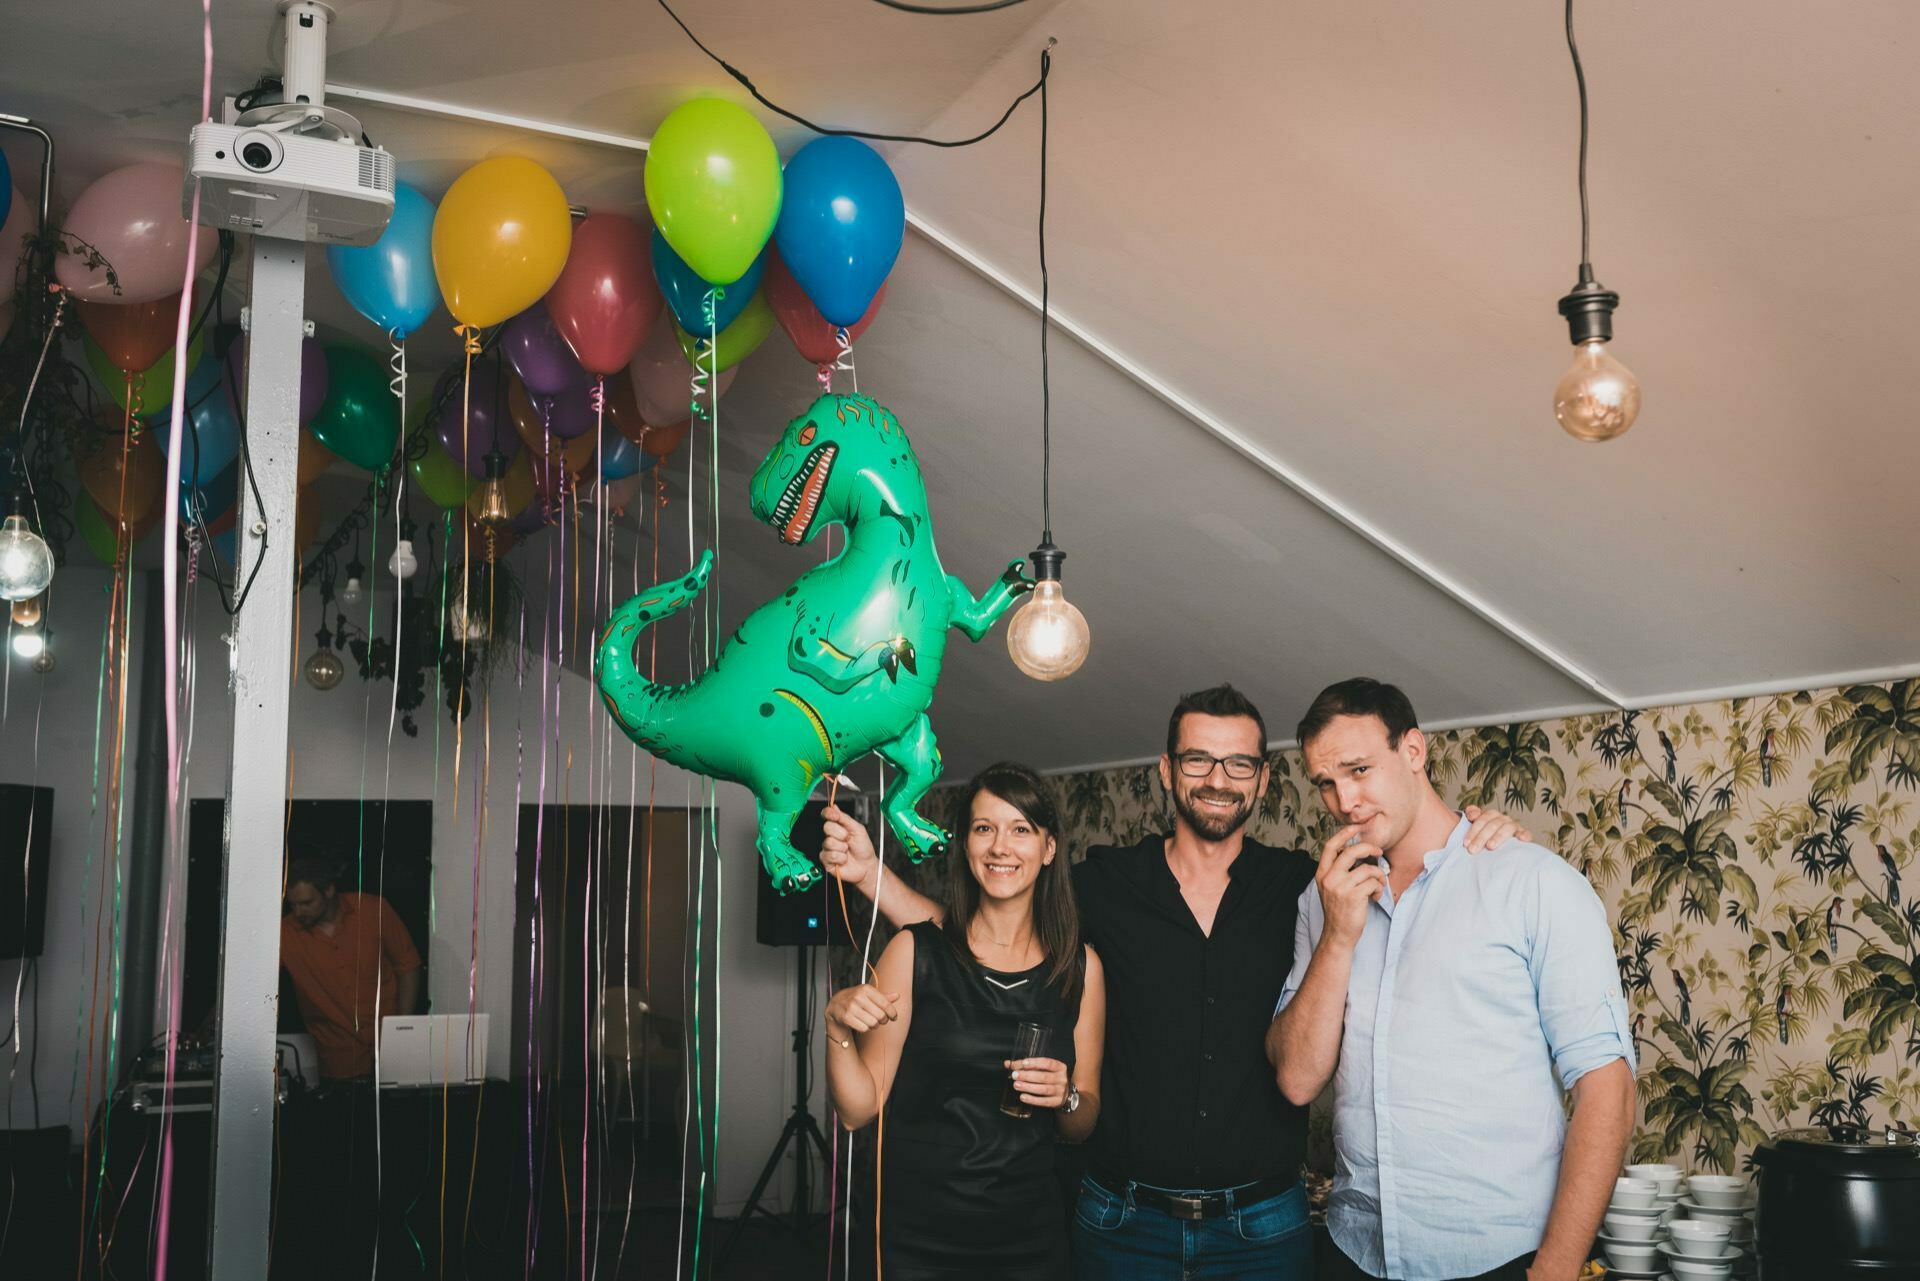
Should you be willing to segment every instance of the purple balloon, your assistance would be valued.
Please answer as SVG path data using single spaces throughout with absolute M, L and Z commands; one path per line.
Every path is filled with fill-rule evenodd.
M 539 302 L 505 322 L 500 341 L 501 349 L 532 397 L 558 396 L 572 388 L 588 385 L 589 378 L 552 322 L 544 302 Z
M 303 426 L 309 423 L 324 402 L 328 388 L 328 371 L 323 349 L 317 338 L 309 336 L 302 341 L 299 423 Z M 227 349 L 228 389 L 238 388 L 244 385 L 245 342 L 233 342 Z
M 464 403 L 460 384 L 464 366 L 454 366 L 442 375 L 434 390 L 434 404 L 442 404 L 443 393 L 447 393 L 438 423 L 438 438 L 449 455 L 472 475 L 484 479 L 486 454 L 496 451 L 510 462 L 524 446 L 511 421 L 507 397 L 507 375 L 498 360 L 487 360 L 474 364 Z
M 546 500 L 536 492 L 534 497 L 514 520 L 511 527 L 519 534 L 524 535 L 532 533 L 546 527 Z
M 598 416 L 593 406 L 593 384 L 590 379 L 579 386 L 569 388 L 554 396 L 538 396 L 529 388 L 530 397 L 537 408 L 543 411 L 543 421 L 554 436 L 571 440 L 595 431 Z

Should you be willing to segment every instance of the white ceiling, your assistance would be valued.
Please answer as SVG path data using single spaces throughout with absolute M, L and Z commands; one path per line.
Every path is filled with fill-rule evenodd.
M 936 718 L 953 769 L 1012 753 L 1054 767 L 1149 756 L 1175 693 L 1229 677 L 1261 701 L 1278 739 L 1321 684 L 1362 670 L 1403 683 L 1430 722 L 1484 721 L 1580 707 L 1686 700 L 1712 691 L 1816 685 L 1846 674 L 1920 671 L 1919 444 L 1906 403 L 1906 305 L 1920 280 L 1911 229 L 1920 188 L 1920 86 L 1907 67 L 1920 9 L 1890 0 L 1816 12 L 1784 0 L 1585 3 L 1579 18 L 1593 101 L 1594 263 L 1622 296 L 1615 347 L 1646 387 L 1641 422 L 1620 442 L 1579 446 L 1553 425 L 1549 392 L 1571 355 L 1554 304 L 1578 265 L 1574 89 L 1554 0 L 1314 6 L 1292 0 L 1039 0 L 982 18 L 912 18 L 863 0 L 684 0 L 687 22 L 777 101 L 822 121 L 949 136 L 977 131 L 1033 79 L 1043 38 L 1055 35 L 1048 243 L 1054 304 L 1074 334 L 1054 342 L 1055 537 L 1069 552 L 1067 587 L 1094 625 L 1093 658 L 1072 681 L 1041 687 L 1016 675 L 999 639 L 952 649 Z M 1035 313 L 993 278 L 1033 291 L 1038 114 L 1028 106 L 992 141 L 971 149 L 888 148 L 916 217 L 966 249 L 985 273 L 913 233 L 878 322 L 859 346 L 860 385 L 899 411 L 927 467 L 947 567 L 980 585 L 1038 537 L 1038 357 Z M 651 4 L 547 3 L 361 0 L 343 5 L 330 80 L 640 137 L 689 95 L 739 92 Z M 138 28 L 114 0 L 12 6 L 0 109 L 37 117 L 59 136 L 66 194 L 113 163 L 176 153 L 198 105 L 198 6 L 146 5 Z M 780 587 L 806 560 L 746 517 L 743 475 L 812 390 L 811 371 L 775 336 L 722 403 L 724 610 L 731 618 Z M 399 160 L 402 177 L 435 193 L 476 158 L 511 149 L 546 162 L 578 204 L 637 210 L 642 204 L 638 155 L 342 101 Z M 216 92 L 240 89 L 264 68 L 273 6 L 257 0 L 242 15 L 216 4 Z M 309 306 L 324 323 L 363 333 L 316 267 Z M 452 351 L 443 336 L 415 341 L 416 370 Z M 808 135 L 765 116 L 787 155 Z M 7 141 L 17 174 L 31 172 L 31 151 Z

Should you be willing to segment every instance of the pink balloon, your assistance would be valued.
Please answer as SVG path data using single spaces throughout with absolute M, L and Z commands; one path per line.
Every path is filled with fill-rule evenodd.
M 184 280 L 191 227 L 182 212 L 183 170 L 176 165 L 134 164 L 107 173 L 88 187 L 74 203 L 63 227 L 77 253 L 62 254 L 56 261 L 56 279 L 78 298 L 105 303 L 132 304 L 152 301 L 180 291 Z M 83 246 L 73 244 L 73 238 L 88 243 L 113 267 L 121 292 L 114 293 L 103 269 L 87 269 Z M 211 260 L 218 238 L 212 228 L 201 228 L 194 265 L 196 275 Z
M 566 266 L 545 299 L 554 326 L 588 373 L 613 375 L 631 361 L 659 315 L 660 295 L 651 271 L 649 234 L 637 223 L 618 214 L 595 213 L 576 226 Z
M 669 316 L 656 321 L 629 368 L 642 420 L 651 426 L 666 426 L 687 419 L 692 395 L 692 368 L 680 346 Z M 736 367 L 721 371 L 715 383 L 718 394 L 724 396 L 737 371 Z
M 27 199 L 15 188 L 13 192 L 9 214 L 0 228 L 0 300 L 10 300 L 15 292 L 25 241 L 35 222 L 37 206 L 30 208 Z

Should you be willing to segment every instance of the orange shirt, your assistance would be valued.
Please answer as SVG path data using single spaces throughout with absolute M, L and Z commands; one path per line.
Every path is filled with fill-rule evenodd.
M 419 970 L 422 962 L 406 927 L 379 895 L 340 891 L 332 934 L 300 926 L 291 915 L 283 916 L 281 928 L 281 964 L 292 979 L 303 1019 L 316 1042 L 322 1077 L 341 1079 L 369 1075 L 374 1069 L 373 1044 L 381 1016 L 397 1013 L 398 976 Z M 373 1009 L 377 984 L 380 1009 Z

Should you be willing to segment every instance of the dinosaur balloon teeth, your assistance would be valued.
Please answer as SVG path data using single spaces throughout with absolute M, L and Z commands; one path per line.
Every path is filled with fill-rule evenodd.
M 798 544 L 804 539 L 816 514 L 838 447 L 830 443 L 821 445 L 810 453 L 798 472 L 787 486 L 774 510 L 774 520 L 780 524 L 782 540 L 790 544 Z

